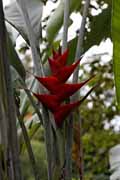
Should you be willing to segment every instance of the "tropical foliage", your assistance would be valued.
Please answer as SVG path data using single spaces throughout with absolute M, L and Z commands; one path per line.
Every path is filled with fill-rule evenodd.
M 118 113 L 116 106 L 116 102 L 114 88 L 114 82 L 112 60 L 110 56 L 108 61 L 104 61 L 105 57 L 109 58 L 104 54 L 97 55 L 95 51 L 89 60 L 89 56 L 84 60 L 80 62 L 79 73 L 77 80 L 84 83 L 71 82 L 75 84 L 65 83 L 68 78 L 77 67 L 79 60 L 74 63 L 78 41 L 80 29 L 75 29 L 77 33 L 68 40 L 69 53 L 61 46 L 64 40 L 62 28 L 64 23 L 65 5 L 66 0 L 60 0 L 52 3 L 56 8 L 51 10 L 48 15 L 44 18 L 44 9 L 51 1 L 25 0 L 27 1 L 17 0 L 4 9 L 5 19 L 7 27 L 7 41 L 5 46 L 1 46 L 0 53 L 1 54 L 3 49 L 7 49 L 10 62 L 11 83 L 13 91 L 13 97 L 15 101 L 15 107 L 17 110 L 17 119 L 15 115 L 13 119 L 14 127 L 7 122 L 1 121 L 0 126 L 0 131 L 1 137 L 7 137 L 6 134 L 12 134 L 7 141 L 9 141 L 13 143 L 17 141 L 13 136 L 18 137 L 18 143 L 20 152 L 15 152 L 8 142 L 3 146 L 7 138 L 0 142 L 0 159 L 2 163 L 0 163 L 0 177 L 6 177 L 7 171 L 7 165 L 3 158 L 8 156 L 4 150 L 8 144 L 10 152 L 14 154 L 12 158 L 16 157 L 20 155 L 20 160 L 24 179 L 28 179 L 56 180 L 62 178 L 74 180 L 77 179 L 84 180 L 89 180 L 93 179 L 98 180 L 109 180 L 111 172 L 109 165 L 109 152 L 110 148 L 119 143 L 119 132 L 116 132 L 112 121 Z M 111 39 L 111 22 L 112 0 L 95 0 L 90 2 L 89 8 L 87 10 L 88 15 L 86 20 L 84 36 L 82 46 L 79 51 L 80 55 L 85 54 L 92 47 L 101 43 L 105 43 L 108 38 L 114 41 L 114 62 L 115 82 L 118 106 L 120 101 L 119 92 L 120 87 L 119 82 L 119 3 L 117 0 L 113 2 L 112 28 L 113 27 L 112 33 L 113 39 Z M 12 115 L 9 108 L 6 105 L 6 101 L 9 105 L 10 101 L 7 95 L 6 88 L 9 89 L 6 84 L 6 77 L 4 69 L 4 64 L 1 59 L 7 58 L 1 55 L 0 57 L 0 97 L 2 97 L 0 101 L 0 108 L 1 118 L 12 119 Z M 80 87 L 79 99 L 84 99 L 85 93 L 89 92 L 97 81 L 97 87 L 81 105 L 73 115 L 74 120 L 69 122 L 64 120 L 72 109 L 80 104 L 81 101 L 75 101 L 78 103 L 70 103 L 70 98 Z M 84 17 L 84 10 L 86 1 L 71 0 L 69 12 L 71 18 L 74 13 Z M 22 36 L 24 43 L 20 47 L 15 50 L 17 43 L 16 39 Z M 73 19 L 69 18 L 68 22 L 69 30 L 74 23 Z M 69 128 L 74 128 L 70 132 L 73 136 L 73 143 L 69 137 Z M 4 127 L 9 127 L 9 132 L 7 129 L 3 132 Z M 91 80 L 86 86 L 82 86 L 89 80 Z M 69 173 L 67 178 L 66 174 L 66 168 Z M 47 88 L 50 92 L 49 95 L 46 91 Z M 65 100 L 65 105 L 60 104 Z M 3 36 L 0 33 L 0 41 Z M 72 68 L 69 74 L 68 68 Z M 17 171 L 13 178 L 17 177 Z M 1 168 L 4 163 L 5 169 Z M 67 143 L 72 147 L 66 146 Z M 70 165 L 66 164 L 70 161 Z M 30 48 L 32 53 L 31 58 Z M 71 173 L 71 166 L 72 168 L 72 176 Z M 82 151 L 82 158 L 80 157 Z M 48 109 L 53 113 L 51 114 Z M 10 113 L 10 117 L 7 115 Z M 19 162 L 19 159 L 15 159 Z

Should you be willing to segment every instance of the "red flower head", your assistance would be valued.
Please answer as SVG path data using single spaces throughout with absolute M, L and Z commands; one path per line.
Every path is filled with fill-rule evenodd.
M 62 125 L 65 119 L 70 113 L 72 111 L 81 104 L 81 103 L 89 94 L 92 90 L 93 88 L 90 90 L 82 100 L 72 103 L 62 105 L 63 101 L 65 101 L 65 99 L 71 96 L 77 91 L 90 80 L 91 80 L 91 78 L 81 83 L 75 84 L 71 84 L 65 83 L 78 65 L 79 65 L 80 60 L 76 61 L 74 64 L 70 65 L 66 65 L 67 61 L 68 54 L 68 50 L 67 50 L 62 54 L 61 55 L 61 50 L 60 48 L 58 52 L 55 52 L 53 49 L 53 57 L 51 60 L 50 58 L 48 59 L 52 74 L 51 76 L 47 77 L 41 77 L 35 76 L 35 78 L 51 93 L 49 94 L 39 94 L 33 93 L 36 98 L 53 113 L 56 124 L 59 129 Z

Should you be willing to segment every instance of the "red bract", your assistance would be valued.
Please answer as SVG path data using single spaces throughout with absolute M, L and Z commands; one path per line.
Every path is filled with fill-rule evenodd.
M 45 94 L 39 94 L 33 93 L 34 96 L 41 102 L 42 102 L 42 104 L 48 108 L 51 112 L 53 112 L 57 109 L 60 104 L 60 102 L 58 100 L 57 96 L 53 95 Z
M 57 70 L 59 70 L 66 65 L 68 55 L 68 51 L 67 49 L 64 53 L 56 58 L 50 59 L 52 58 L 48 58 L 49 63 L 51 70 L 52 73 L 55 74 L 59 71 Z
M 63 83 L 68 80 L 68 79 L 71 75 L 75 69 L 78 65 L 80 61 L 79 59 L 77 62 L 71 65 L 67 66 L 65 66 L 59 70 L 58 71 L 58 72 L 54 74 L 55 78 L 56 76 L 60 82 Z
M 44 77 L 39 77 L 35 76 L 38 81 L 52 93 L 54 94 L 55 93 L 58 91 L 58 88 L 61 84 L 59 80 L 55 77 L 54 76 Z
M 61 47 L 59 47 L 58 51 L 56 51 L 53 49 L 52 48 L 53 59 L 55 59 L 61 56 Z
M 72 112 L 70 111 L 72 111 L 77 107 L 80 105 L 80 101 L 76 101 L 78 102 L 63 105 L 58 107 L 58 110 L 53 113 L 55 121 L 57 125 L 57 127 L 61 127 L 65 118 Z
M 52 74 L 51 76 L 47 77 L 41 77 L 35 76 L 35 78 L 51 93 L 49 94 L 39 94 L 33 93 L 36 98 L 53 113 L 55 121 L 56 124 L 58 128 L 62 127 L 62 125 L 65 119 L 70 113 L 72 111 L 81 104 L 81 103 L 89 94 L 92 90 L 93 88 L 90 90 L 82 100 L 72 103 L 66 104 L 62 104 L 65 100 L 67 98 L 71 96 L 77 91 L 90 80 L 91 80 L 91 78 L 81 83 L 71 84 L 65 83 L 78 65 L 79 65 L 80 60 L 76 61 L 74 64 L 70 65 L 66 65 L 67 61 L 68 54 L 68 50 L 67 50 L 62 54 L 61 55 L 61 50 L 60 48 L 58 52 L 55 52 L 53 49 L 53 57 L 51 60 L 50 58 L 48 59 Z
M 67 98 L 71 96 L 83 86 L 89 81 L 92 79 L 90 77 L 89 79 L 81 83 L 73 84 L 64 84 L 59 87 L 59 91 L 57 93 L 56 91 L 56 95 L 58 96 L 59 101 L 62 101 Z
M 54 94 L 58 94 L 56 95 L 62 98 L 62 100 L 66 98 L 67 98 L 72 95 L 78 90 L 85 84 L 92 79 L 90 78 L 87 80 L 81 83 L 73 84 L 62 84 L 57 78 L 53 76 L 47 77 L 37 77 L 36 75 L 36 77 L 40 83 L 50 91 L 50 93 Z

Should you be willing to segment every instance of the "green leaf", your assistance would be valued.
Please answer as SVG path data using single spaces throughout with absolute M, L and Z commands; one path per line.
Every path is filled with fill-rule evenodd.
M 109 7 L 105 9 L 103 9 L 101 13 L 95 16 L 90 17 L 90 21 L 91 21 L 90 25 L 91 31 L 86 33 L 86 40 L 84 42 L 84 51 L 88 50 L 91 46 L 95 45 L 99 45 L 99 44 L 102 40 L 107 38 L 111 36 L 111 29 L 110 31 L 111 27 L 111 6 L 107 6 Z
M 29 139 L 31 140 L 37 132 L 39 130 L 40 126 L 40 124 L 35 122 L 33 123 L 32 124 L 31 128 L 28 127 L 27 122 L 25 125 L 28 131 Z M 22 153 L 25 149 L 25 145 L 22 134 L 22 131 L 19 130 L 22 128 L 19 128 L 18 131 L 19 136 L 19 140 L 21 144 L 22 148 Z
M 115 145 L 117 146 L 112 147 L 109 152 L 110 166 L 112 167 L 110 168 L 112 173 L 111 178 L 111 180 L 118 179 L 119 179 L 120 175 L 120 152 L 119 154 L 120 150 L 120 145 Z
M 116 91 L 117 101 L 119 111 L 120 109 L 120 2 L 119 0 L 115 0 L 114 2 L 113 0 L 113 7 L 112 22 L 112 34 L 114 46 L 113 60 L 114 66 L 114 71 L 115 83 Z
M 85 40 L 84 41 L 83 50 L 84 48 L 83 53 L 85 52 L 94 45 L 99 45 L 101 41 L 111 36 L 110 32 L 112 31 L 110 31 L 111 25 L 111 8 L 109 5 L 108 8 L 104 9 L 100 14 L 96 16 L 92 16 L 90 19 L 90 26 L 91 30 L 90 32 L 86 32 L 85 36 L 86 36 Z M 68 61 L 70 64 L 73 63 L 75 55 L 76 48 L 77 42 L 77 37 L 76 37 L 70 41 L 69 44 L 70 51 Z
M 15 1 L 14 2 L 9 5 L 9 6 L 5 8 L 4 13 L 5 11 L 5 17 L 8 22 L 14 27 L 18 30 L 18 32 L 22 35 L 25 40 L 26 40 L 27 34 L 25 25 L 23 17 L 20 10 L 19 4 Z M 36 39 L 40 38 L 41 29 L 40 31 L 41 25 L 40 26 L 42 14 L 43 7 L 43 3 L 40 1 L 36 0 L 32 1 L 34 0 L 28 0 L 30 1 L 27 0 L 26 3 L 26 5 L 28 12 L 31 23 L 32 26 L 36 36 Z
M 8 45 L 8 53 L 11 65 L 14 67 L 17 72 L 21 77 L 24 81 L 25 79 L 26 73 L 23 65 L 20 59 L 19 58 L 19 57 L 16 52 L 14 48 L 11 40 L 10 39 L 9 37 L 8 39 L 8 43 L 7 41 Z
M 62 26 L 63 22 L 64 8 L 64 2 L 65 1 L 61 0 L 58 6 L 55 11 L 50 17 L 48 21 L 48 23 L 46 28 L 47 40 L 50 42 L 48 43 L 52 43 L 52 42 L 55 38 L 57 35 L 59 31 Z M 81 4 L 81 1 L 75 0 L 71 0 L 70 9 L 70 13 L 71 13 L 77 9 Z
M 62 0 L 60 3 L 53 14 L 52 15 L 49 20 L 46 28 L 47 38 L 48 41 L 50 42 L 54 41 L 53 40 L 56 36 L 58 32 L 62 25 L 63 21 L 64 4 Z

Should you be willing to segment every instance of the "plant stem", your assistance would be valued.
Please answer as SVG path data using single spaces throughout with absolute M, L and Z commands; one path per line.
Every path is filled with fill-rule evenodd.
M 6 161 L 7 157 L 7 150 L 6 152 L 8 143 L 7 134 L 7 128 L 6 128 L 7 126 L 5 114 L 3 106 L 1 99 L 0 100 L 0 178 L 1 180 L 5 178 L 2 177 L 7 176 L 7 165 Z M 4 169 L 3 171 L 3 167 L 4 165 Z
M 34 33 L 33 29 L 31 25 L 30 19 L 28 14 L 26 2 L 22 0 L 17 0 L 20 7 L 19 9 L 23 17 L 25 23 L 28 36 L 29 41 L 30 43 L 32 54 L 34 64 L 35 68 L 35 71 L 37 75 L 42 75 L 44 74 L 43 71 L 42 63 L 41 63 L 39 55 L 37 50 L 38 44 L 35 42 L 37 42 L 36 37 Z
M 66 143 L 65 152 L 66 150 L 65 155 L 65 163 L 66 161 L 65 168 L 66 175 L 65 178 L 67 180 L 71 180 L 72 178 L 72 149 L 73 133 L 73 125 L 72 127 L 73 121 L 73 117 L 71 113 L 70 115 L 67 123 L 66 132 L 67 130 L 66 137 Z M 62 52 L 64 52 L 67 48 L 67 43 L 68 27 L 69 18 L 70 6 L 70 0 L 65 0 L 64 3 L 64 17 L 63 32 L 63 39 Z
M 26 105 L 27 99 L 27 94 L 25 94 L 25 96 L 22 102 L 20 109 L 20 114 L 22 115 L 24 111 Z M 32 79 L 28 88 L 28 89 L 32 90 L 32 88 L 35 82 L 35 78 L 33 79 Z M 20 81 L 25 82 L 23 80 Z
M 17 108 L 17 113 L 19 122 L 21 127 L 24 139 L 28 153 L 32 168 L 34 174 L 35 180 L 40 180 L 40 175 L 39 175 L 37 167 L 35 158 L 33 152 L 29 137 L 24 123 L 22 118 L 21 117 L 19 110 Z
M 81 180 L 85 179 L 84 178 L 84 162 L 83 158 L 84 160 L 83 154 L 84 156 L 83 152 L 82 139 L 82 121 L 80 117 L 79 122 L 80 136 L 80 150 L 79 157 L 81 165 L 80 163 L 79 173 L 80 179 Z M 79 112 L 78 111 L 78 113 L 79 113 Z
M 66 165 L 65 168 L 66 166 L 65 172 L 66 170 L 66 175 L 65 179 L 67 180 L 71 180 L 72 178 L 72 149 L 73 135 L 73 114 L 71 113 L 69 117 L 69 121 L 67 123 L 67 130 L 66 128 L 67 132 L 66 147 Z
M 5 112 L 7 120 L 7 124 L 8 126 L 6 127 L 8 131 L 8 152 L 8 156 L 7 160 L 9 161 L 8 173 L 11 173 L 9 174 L 8 175 L 8 179 L 17 180 L 21 180 L 22 178 L 20 165 L 19 156 L 18 141 L 17 136 L 16 119 L 15 104 L 14 100 L 12 84 L 10 70 L 10 62 L 8 58 L 7 48 L 6 31 L 4 20 L 4 17 L 2 0 L 0 0 L 0 60 L 3 67 L 3 70 L 4 74 L 3 74 L 5 81 L 4 88 L 5 86 L 5 94 L 4 98 L 6 99 L 5 105 L 4 103 Z
M 80 28 L 78 40 L 77 45 L 75 57 L 75 60 L 79 59 L 82 53 L 83 43 L 84 39 L 85 29 L 86 20 L 89 8 L 90 0 L 86 0 L 84 5 L 83 12 L 82 20 Z M 83 157 L 82 139 L 82 134 L 81 136 L 82 128 L 82 123 L 81 118 L 79 118 L 80 134 L 80 156 L 79 154 L 81 162 L 81 163 L 79 171 L 80 175 L 80 180 L 83 180 L 84 178 L 84 172 Z M 78 79 L 79 68 L 80 67 L 76 68 L 76 70 L 73 75 L 73 83 L 77 83 Z M 77 93 L 74 97 L 73 95 L 73 99 L 76 100 L 78 98 L 78 94 Z M 78 117 L 80 117 L 79 110 L 77 113 Z
M 33 97 L 31 96 L 30 92 L 26 87 L 26 86 L 25 82 L 21 79 L 21 82 L 27 95 L 29 99 L 37 114 L 39 118 L 41 124 L 42 122 L 43 124 L 43 119 L 38 107 L 34 101 Z M 21 115 L 22 117 L 22 114 Z
M 43 107 L 44 121 L 43 120 L 44 126 L 44 132 L 45 130 L 44 135 L 45 133 L 44 137 L 45 135 L 46 150 L 47 157 L 48 167 L 48 180 L 52 180 L 52 158 L 53 154 L 52 153 L 52 133 L 51 124 L 49 116 L 49 114 L 48 110 L 45 109 L 45 107 Z
M 82 21 L 80 27 L 78 39 L 77 44 L 76 52 L 75 56 L 75 60 L 78 60 L 82 54 L 83 46 L 84 36 L 85 32 L 85 28 L 86 20 L 88 12 L 90 1 L 91 0 L 85 0 L 85 2 L 83 10 Z M 77 82 L 78 80 L 78 78 L 79 66 L 74 73 L 73 78 L 73 82 Z
M 37 42 L 37 41 L 33 30 L 31 24 L 27 10 L 27 8 L 26 4 L 24 0 L 17 0 L 19 5 L 20 5 L 20 10 L 23 16 L 25 23 L 27 31 L 29 42 L 30 40 L 30 43 L 32 54 L 33 59 L 35 68 L 35 71 L 37 75 L 44 76 L 44 72 L 42 64 L 40 57 L 39 51 L 38 53 L 39 45 L 35 43 Z M 51 123 L 49 118 L 49 114 L 48 110 L 45 109 L 44 106 L 42 106 L 43 108 L 44 122 L 45 134 L 46 148 L 48 164 L 48 179 L 51 180 L 52 180 L 52 159 L 51 161 L 52 155 L 52 151 L 51 142 L 52 144 L 51 135 Z M 44 92 L 44 90 L 41 86 L 41 91 Z
M 65 0 L 64 3 L 64 14 L 63 29 L 63 36 L 62 40 L 63 38 L 62 43 L 62 54 L 67 48 L 67 42 L 68 28 L 69 17 L 70 5 L 70 0 Z
M 2 161 L 1 163 L 2 159 L 0 159 L 0 179 L 3 179 L 3 175 L 2 168 Z

